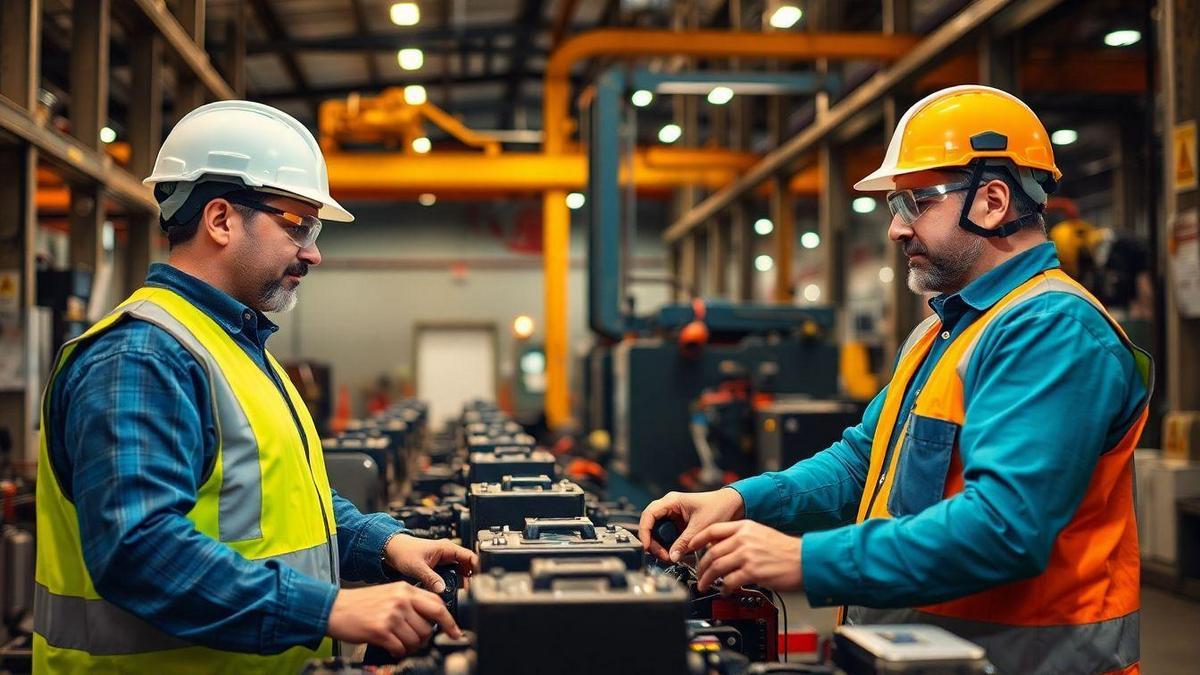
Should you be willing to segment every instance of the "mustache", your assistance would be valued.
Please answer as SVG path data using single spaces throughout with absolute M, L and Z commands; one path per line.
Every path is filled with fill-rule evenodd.
M 299 262 L 288 267 L 285 271 L 285 275 L 293 275 L 298 277 L 302 277 L 306 276 L 309 270 L 309 265 L 303 262 Z
M 914 239 L 909 239 L 903 242 L 903 251 L 906 256 L 910 257 L 918 255 L 928 256 L 928 251 L 924 245 Z

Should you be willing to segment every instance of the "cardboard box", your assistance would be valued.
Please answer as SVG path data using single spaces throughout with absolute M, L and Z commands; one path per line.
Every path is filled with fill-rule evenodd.
M 1176 501 L 1181 498 L 1200 496 L 1200 462 L 1191 462 L 1167 459 L 1155 460 L 1144 460 L 1134 471 L 1144 470 L 1145 478 L 1139 477 L 1138 512 L 1139 535 L 1142 557 L 1171 565 L 1177 564 L 1178 554 L 1178 543 Z
M 1163 455 L 1164 459 L 1192 461 L 1200 461 L 1200 411 L 1173 411 L 1165 414 L 1163 424 Z

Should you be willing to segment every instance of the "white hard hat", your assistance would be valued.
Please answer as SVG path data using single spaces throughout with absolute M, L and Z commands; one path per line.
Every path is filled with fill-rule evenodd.
M 207 180 L 239 181 L 249 188 L 295 196 L 320 205 L 318 217 L 324 220 L 349 222 L 355 218 L 330 196 L 326 164 L 320 147 L 310 132 L 293 117 L 271 106 L 245 100 L 229 100 L 207 104 L 192 111 L 179 121 L 166 138 L 160 150 L 152 174 L 142 182 L 150 187 L 160 183 L 195 183 Z

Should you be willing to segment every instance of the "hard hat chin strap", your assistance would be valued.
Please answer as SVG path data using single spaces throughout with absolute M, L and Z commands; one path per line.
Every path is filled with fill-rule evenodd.
M 980 158 L 972 162 L 973 166 L 970 181 L 971 186 L 965 196 L 959 218 L 959 226 L 966 231 L 986 238 L 1003 237 L 1008 237 L 1036 221 L 1041 215 L 1044 209 L 1044 204 L 1039 203 L 1036 210 L 993 229 L 984 228 L 974 223 L 969 216 L 970 209 L 976 195 L 983 172 L 987 164 L 987 159 Z

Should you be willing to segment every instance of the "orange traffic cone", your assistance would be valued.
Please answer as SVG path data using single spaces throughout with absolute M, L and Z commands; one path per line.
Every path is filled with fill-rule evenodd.
M 332 431 L 339 434 L 343 432 L 347 427 L 351 417 L 349 390 L 347 385 L 343 384 L 339 388 L 335 408 L 335 412 L 330 427 Z

